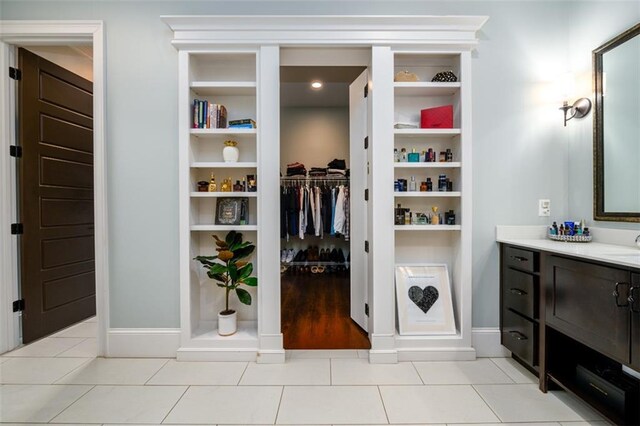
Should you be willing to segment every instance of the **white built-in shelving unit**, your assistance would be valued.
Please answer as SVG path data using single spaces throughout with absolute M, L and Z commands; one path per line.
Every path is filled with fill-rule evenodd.
M 258 344 L 257 321 L 258 289 L 246 288 L 252 294 L 253 302 L 250 306 L 242 305 L 232 293 L 231 305 L 238 313 L 239 332 L 229 337 L 220 337 L 217 332 L 217 313 L 224 308 L 224 294 L 207 275 L 202 266 L 192 259 L 197 255 L 215 255 L 214 234 L 222 238 L 231 230 L 242 232 L 245 238 L 258 245 L 258 228 L 259 218 L 258 201 L 260 194 L 258 181 L 258 192 L 220 192 L 223 179 L 231 178 L 233 183 L 250 175 L 258 176 L 258 157 L 259 129 L 193 128 L 192 109 L 194 98 L 226 106 L 229 120 L 250 118 L 258 122 L 257 91 L 257 50 L 212 52 L 181 51 L 180 76 L 180 210 L 182 318 L 182 331 L 181 346 L 177 354 L 178 360 L 205 360 L 228 359 L 224 354 L 233 349 L 233 359 L 252 360 L 256 358 Z M 244 225 L 217 225 L 215 219 L 217 201 L 224 197 L 238 198 L 247 197 L 249 204 L 249 223 Z M 225 140 L 237 140 L 240 154 L 239 161 L 234 163 L 224 162 L 222 154 Z M 209 181 L 213 172 L 219 192 L 197 192 L 197 181 Z M 255 272 L 259 271 L 257 253 L 252 257 Z
M 471 343 L 471 214 L 471 209 L 470 90 L 470 55 L 468 51 L 441 52 L 395 50 L 394 55 L 394 73 L 406 70 L 416 74 L 421 81 L 394 83 L 394 122 L 420 124 L 420 110 L 445 105 L 453 105 L 453 129 L 393 129 L 394 147 L 399 151 L 404 147 L 409 153 L 414 149 L 420 153 L 432 147 L 438 159 L 440 152 L 450 148 L 453 153 L 453 162 L 440 162 L 394 163 L 394 177 L 409 180 L 414 176 L 418 186 L 430 176 L 434 188 L 434 192 L 394 192 L 395 205 L 400 204 L 415 213 L 430 213 L 435 205 L 443 216 L 446 211 L 453 209 L 456 215 L 456 225 L 394 225 L 395 264 L 447 264 L 450 276 L 456 326 L 456 334 L 452 335 L 396 336 L 398 359 L 434 359 L 432 351 L 437 348 L 450 352 L 447 358 L 458 359 L 469 359 L 475 356 Z M 459 80 L 453 83 L 430 82 L 436 72 L 452 70 Z M 453 182 L 453 192 L 438 192 L 438 174 L 446 174 Z

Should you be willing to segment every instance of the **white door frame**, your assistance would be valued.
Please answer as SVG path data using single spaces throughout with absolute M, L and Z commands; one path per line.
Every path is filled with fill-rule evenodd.
M 16 237 L 11 235 L 10 224 L 15 218 L 16 205 L 14 167 L 11 159 L 7 154 L 15 136 L 15 117 L 13 81 L 9 79 L 8 70 L 13 64 L 13 48 L 32 45 L 67 45 L 93 43 L 93 79 L 94 176 L 95 269 L 96 281 L 96 302 L 98 326 L 97 339 L 99 356 L 108 356 L 107 331 L 109 321 L 108 234 L 106 162 L 104 29 L 102 21 L 0 21 L 0 78 L 3 95 L 0 99 L 0 153 L 0 206 L 0 301 L 0 354 L 20 344 L 18 330 L 19 315 L 12 313 L 11 304 L 17 294 L 18 258 Z

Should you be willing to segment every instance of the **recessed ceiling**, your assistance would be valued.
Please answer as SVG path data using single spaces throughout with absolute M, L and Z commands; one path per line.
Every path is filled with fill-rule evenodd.
M 344 107 L 349 105 L 349 86 L 362 72 L 366 68 L 358 66 L 329 67 L 313 66 L 308 67 L 298 66 L 281 67 L 280 76 L 281 85 L 280 94 L 280 102 L 282 107 Z M 311 82 L 318 80 L 323 83 L 323 87 L 318 90 L 311 89 Z

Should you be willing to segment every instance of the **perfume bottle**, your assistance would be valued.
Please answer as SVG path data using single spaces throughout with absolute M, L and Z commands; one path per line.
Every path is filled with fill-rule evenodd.
M 420 161 L 420 157 L 419 153 L 416 152 L 415 148 L 413 148 L 411 153 L 408 154 L 408 162 L 418 162 Z
M 215 177 L 213 173 L 211 173 L 210 181 L 208 187 L 208 192 L 216 192 L 217 190 L 217 185 L 215 179 Z
M 394 162 L 399 162 L 400 160 L 400 155 L 397 148 L 394 148 Z
M 417 191 L 417 183 L 415 179 L 415 176 L 411 176 L 409 184 L 409 191 Z
M 400 154 L 400 162 L 406 162 L 408 161 L 406 149 L 404 148 L 402 148 Z
M 248 224 L 248 220 L 247 207 L 246 202 L 241 202 L 240 215 L 240 225 L 246 225 Z
M 232 188 L 231 187 L 231 180 L 230 178 L 228 179 L 224 179 L 221 185 L 221 191 L 224 192 L 231 192 Z
M 422 183 L 421 181 L 420 188 L 420 192 L 426 192 L 427 190 L 427 184 L 424 180 Z
M 242 184 L 241 182 L 242 187 L 242 191 L 245 192 L 247 191 L 247 183 L 244 177 L 242 179 Z
M 453 160 L 453 154 L 451 150 L 452 149 L 447 149 L 446 152 L 446 161 L 448 162 L 452 162 Z
M 238 179 L 233 187 L 234 192 L 242 192 L 244 189 L 243 185 L 241 184 L 239 180 Z
M 427 177 L 426 182 L 426 191 L 429 192 L 433 191 L 433 185 L 432 181 L 430 177 Z
M 438 212 L 438 208 L 437 206 L 433 206 L 432 209 L 433 213 L 431 221 L 432 226 L 433 225 L 438 225 L 440 222 Z

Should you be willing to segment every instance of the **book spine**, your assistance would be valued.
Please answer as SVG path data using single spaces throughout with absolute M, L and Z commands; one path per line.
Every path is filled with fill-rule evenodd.
M 198 100 L 196 99 L 194 99 L 192 109 L 192 126 L 193 128 L 197 128 L 198 126 L 197 122 L 198 112 Z

